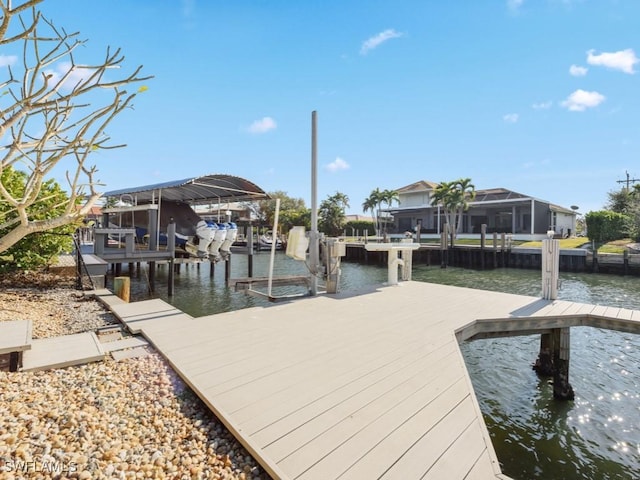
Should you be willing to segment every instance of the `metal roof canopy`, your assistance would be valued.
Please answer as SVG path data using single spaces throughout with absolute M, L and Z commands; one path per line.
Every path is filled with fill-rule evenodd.
M 104 193 L 104 197 L 117 197 L 130 196 L 136 204 L 142 204 L 155 203 L 159 200 L 178 201 L 194 205 L 211 203 L 211 201 L 237 202 L 270 198 L 268 194 L 255 184 L 240 177 L 223 174 L 214 174 L 149 185 L 115 190 Z

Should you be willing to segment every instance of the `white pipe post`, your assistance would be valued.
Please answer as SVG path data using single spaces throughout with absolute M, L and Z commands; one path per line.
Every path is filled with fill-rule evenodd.
M 399 266 L 403 265 L 403 261 L 398 258 L 398 249 L 393 249 L 388 251 L 388 277 L 387 281 L 388 285 L 398 285 L 398 270 Z
M 156 249 L 160 250 L 159 249 L 160 243 L 160 239 L 161 209 L 162 193 L 162 189 L 159 189 L 158 200 L 157 226 L 156 235 Z M 132 226 L 135 228 L 135 225 Z
M 279 216 L 280 198 L 276 198 L 276 203 L 273 229 L 272 232 L 272 239 L 270 260 L 268 282 L 268 296 L 271 297 L 272 287 L 273 271 L 274 265 L 275 253 L 277 242 L 277 232 Z
M 313 296 L 317 295 L 318 287 L 318 280 L 317 276 L 319 268 L 319 249 L 317 203 L 317 112 L 312 110 L 312 118 L 311 173 L 311 224 L 309 253 L 311 266 L 310 267 L 311 272 L 310 293 Z
M 557 299 L 558 294 L 559 272 L 559 240 L 547 239 L 542 242 L 542 288 L 542 295 L 544 299 L 551 300 Z

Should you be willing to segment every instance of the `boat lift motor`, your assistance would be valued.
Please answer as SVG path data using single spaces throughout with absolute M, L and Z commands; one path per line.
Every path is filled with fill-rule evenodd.
M 196 226 L 196 234 L 198 238 L 198 242 L 197 255 L 200 258 L 207 258 L 209 255 L 209 248 L 214 240 L 216 232 L 218 228 L 216 224 L 211 222 L 205 222 L 204 220 L 200 220 Z
M 225 224 L 214 224 L 216 227 L 215 234 L 213 240 L 210 244 L 208 250 L 210 259 L 212 259 L 216 262 L 220 260 L 220 254 L 219 250 L 226 238 L 227 234 L 227 228 Z
M 227 260 L 231 254 L 231 246 L 235 241 L 237 237 L 238 230 L 237 226 L 234 222 L 231 222 L 224 224 L 226 227 L 226 235 L 225 239 L 220 247 L 219 251 L 221 256 L 223 260 Z

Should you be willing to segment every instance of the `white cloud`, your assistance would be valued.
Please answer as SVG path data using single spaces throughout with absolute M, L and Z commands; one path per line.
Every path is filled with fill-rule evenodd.
M 17 56 L 11 55 L 4 55 L 0 54 L 0 67 L 4 67 L 12 65 L 17 61 Z
M 597 106 L 604 102 L 606 98 L 605 96 L 595 91 L 590 92 L 580 89 L 578 89 L 571 94 L 561 105 L 571 111 L 577 111 L 579 112 L 584 111 L 588 108 L 592 108 Z
M 503 120 L 508 123 L 517 123 L 519 119 L 519 115 L 516 113 L 509 113 L 511 114 L 506 114 L 503 116 Z
M 507 0 L 507 6 L 510 11 L 515 12 L 519 10 L 522 6 L 524 4 L 524 0 Z
M 618 70 L 628 74 L 635 74 L 634 65 L 640 62 L 640 59 L 637 57 L 632 49 L 628 49 L 615 52 L 604 52 L 600 54 L 595 54 L 593 49 L 587 52 L 587 61 L 590 65 L 603 66 L 611 69 Z
M 254 121 L 248 128 L 248 132 L 255 134 L 262 134 L 274 129 L 278 127 L 275 120 L 270 117 L 263 117 L 262 119 Z
M 340 157 L 336 157 L 336 159 L 331 163 L 326 166 L 326 169 L 333 173 L 342 170 L 346 170 L 350 168 L 350 165 Z
M 44 71 L 45 74 L 49 76 L 49 86 L 54 86 L 64 78 L 64 82 L 62 88 L 69 90 L 73 89 L 77 84 L 89 79 L 91 75 L 95 72 L 95 68 L 87 68 L 78 65 L 72 66 L 70 62 L 61 62 L 55 66 L 55 68 Z
M 362 55 L 366 55 L 369 51 L 375 49 L 383 43 L 391 39 L 401 37 L 403 34 L 392 29 L 388 29 L 368 39 L 363 43 L 360 52 Z
M 532 104 L 532 108 L 535 110 L 544 110 L 549 109 L 552 107 L 553 103 L 552 101 L 547 101 L 543 102 L 537 103 Z
M 571 65 L 569 69 L 569 73 L 573 76 L 579 77 L 584 76 L 588 73 L 588 68 L 576 65 Z

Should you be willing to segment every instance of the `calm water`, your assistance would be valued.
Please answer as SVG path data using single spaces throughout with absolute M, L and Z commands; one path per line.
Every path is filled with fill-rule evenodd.
M 515 479 L 640 479 L 640 336 L 578 326 L 571 331 L 571 382 L 576 394 L 575 402 L 560 402 L 553 400 L 551 384 L 537 376 L 530 367 L 537 357 L 539 336 L 474 341 L 463 345 L 462 349 L 482 411 L 504 472 Z M 224 286 L 224 265 L 217 266 L 211 279 L 208 265 L 198 269 L 194 266 L 183 268 L 175 281 L 175 296 L 169 300 L 166 295 L 166 269 L 158 274 L 156 295 L 193 316 L 198 316 L 266 304 L 266 300 L 231 291 Z M 414 280 L 537 296 L 541 294 L 539 271 L 504 269 L 483 272 L 453 268 L 444 269 L 414 265 Z M 560 299 L 596 304 L 618 306 L 640 310 L 640 278 L 606 275 L 561 273 Z M 342 263 L 341 291 L 386 281 L 387 267 Z M 274 270 L 275 275 L 308 273 L 304 265 L 278 253 Z M 254 255 L 254 276 L 267 276 L 269 261 L 268 252 Z M 231 277 L 247 276 L 246 256 L 234 255 L 232 263 Z M 147 284 L 143 273 L 132 285 L 132 296 L 137 299 L 147 298 Z M 300 288 L 273 288 L 273 296 L 300 293 Z

